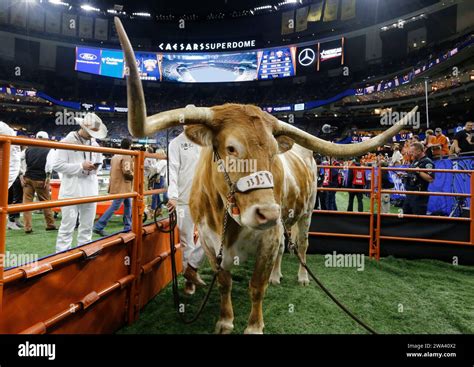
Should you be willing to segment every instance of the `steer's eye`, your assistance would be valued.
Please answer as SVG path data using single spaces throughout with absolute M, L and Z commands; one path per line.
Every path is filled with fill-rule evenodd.
M 237 153 L 236 149 L 234 149 L 236 148 L 232 146 L 228 146 L 227 148 L 226 146 L 227 153 L 232 155 L 236 155 Z

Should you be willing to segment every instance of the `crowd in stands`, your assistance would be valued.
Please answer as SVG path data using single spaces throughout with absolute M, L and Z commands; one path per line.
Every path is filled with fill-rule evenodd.
M 362 165 L 370 165 L 385 161 L 388 165 L 393 166 L 411 163 L 413 159 L 410 154 L 410 147 L 416 142 L 422 143 L 424 147 L 426 155 L 432 159 L 439 159 L 446 158 L 451 154 L 458 153 L 451 150 L 452 145 L 461 130 L 454 133 L 451 139 L 443 133 L 442 129 L 438 127 L 434 130 L 429 128 L 423 133 L 419 135 L 408 132 L 406 133 L 407 139 L 403 141 L 394 143 L 390 145 L 385 145 L 377 149 L 377 152 L 370 152 L 360 158 Z M 374 136 L 373 132 L 365 133 L 367 138 Z
M 333 75 L 323 72 L 308 76 L 300 84 L 297 79 L 286 78 L 269 82 L 211 83 L 192 84 L 188 83 L 143 82 L 149 112 L 153 113 L 192 104 L 199 106 L 209 106 L 232 102 L 255 104 L 262 106 L 271 106 L 305 102 L 313 100 L 329 98 L 349 88 L 359 86 L 364 82 L 368 83 L 390 73 L 401 72 L 407 67 L 413 67 L 422 62 L 426 64 L 427 58 L 436 57 L 439 53 L 450 49 L 460 42 L 467 40 L 464 35 L 455 39 L 420 49 L 398 60 L 387 60 L 359 68 L 351 68 L 349 75 Z M 126 93 L 124 81 L 100 76 L 78 73 L 74 71 L 72 65 L 70 72 L 55 72 L 24 66 L 20 77 L 14 76 L 15 62 L 1 62 L 0 67 L 0 84 L 13 83 L 22 87 L 33 87 L 59 100 L 73 101 L 120 106 L 126 106 Z M 424 92 L 424 84 L 416 81 L 405 86 L 358 97 L 357 101 L 345 99 L 345 103 L 365 102 L 394 99 L 418 95 Z M 462 82 L 464 74 L 469 73 L 469 67 L 459 66 L 459 74 L 455 76 L 444 75 L 434 79 L 432 85 L 432 93 L 457 86 Z M 28 103 L 46 104 L 41 100 L 29 100 Z

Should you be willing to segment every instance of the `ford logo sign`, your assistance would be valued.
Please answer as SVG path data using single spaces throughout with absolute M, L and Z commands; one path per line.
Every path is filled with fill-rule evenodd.
M 79 55 L 81 59 L 88 60 L 92 61 L 97 59 L 97 56 L 93 54 L 89 53 L 82 53 Z

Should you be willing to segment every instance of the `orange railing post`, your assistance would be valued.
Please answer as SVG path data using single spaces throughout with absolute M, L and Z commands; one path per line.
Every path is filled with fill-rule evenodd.
M 21 278 L 25 272 L 19 272 L 15 274 L 10 274 L 8 279 L 4 279 L 4 262 L 6 247 L 6 230 L 8 214 L 41 209 L 120 199 L 133 198 L 132 213 L 132 232 L 135 236 L 130 245 L 127 259 L 130 269 L 127 277 L 132 283 L 127 294 L 128 306 L 126 312 L 127 320 L 129 324 L 135 321 L 139 317 L 140 303 L 140 279 L 142 272 L 143 232 L 143 219 L 145 207 L 144 196 L 163 192 L 167 189 L 159 189 L 144 191 L 144 160 L 148 154 L 144 152 L 102 147 L 95 147 L 36 139 L 0 135 L 0 168 L 1 174 L 0 181 L 0 312 L 3 300 L 3 288 L 6 282 Z M 52 149 L 62 149 L 78 151 L 86 151 L 134 156 L 134 171 L 133 192 L 121 194 L 111 194 L 68 199 L 52 200 L 22 204 L 8 205 L 8 181 L 10 150 L 12 144 L 18 145 L 46 147 Z M 72 253 L 67 257 L 68 261 L 82 256 L 82 252 Z M 163 159 L 163 156 L 152 154 L 152 158 Z
M 374 210 L 375 188 L 375 171 L 373 165 L 370 170 L 371 177 L 370 194 L 370 206 L 369 213 L 370 211 L 369 226 L 369 258 L 371 258 L 375 255 L 374 252 L 375 251 L 374 244 Z
M 134 174 L 133 189 L 138 195 L 133 199 L 132 216 L 132 230 L 135 234 L 135 239 L 132 246 L 131 253 L 131 274 L 135 276 L 130 292 L 130 297 L 128 317 L 128 323 L 130 324 L 138 319 L 139 311 L 140 307 L 139 302 L 139 285 L 141 273 L 142 241 L 144 202 L 144 152 L 140 150 L 139 154 L 134 157 Z
M 474 244 L 474 194 L 474 171 L 472 171 L 470 175 L 470 241 L 473 246 Z
M 377 218 L 376 231 L 375 235 L 376 239 L 375 240 L 376 260 L 380 260 L 380 242 L 381 220 L 381 211 L 382 189 L 382 181 L 383 167 L 379 166 L 378 168 L 377 189 Z
M 372 258 L 380 259 L 380 254 L 381 240 L 392 240 L 407 241 L 425 243 L 434 243 L 458 245 L 474 245 L 474 204 L 471 205 L 470 218 L 438 216 L 425 215 L 403 214 L 403 219 L 418 218 L 456 222 L 470 222 L 470 237 L 468 241 L 439 240 L 430 238 L 421 238 L 381 235 L 381 218 L 400 216 L 400 214 L 384 213 L 381 212 L 381 199 L 382 194 L 389 194 L 420 195 L 450 197 L 456 197 L 471 198 L 471 204 L 474 200 L 474 170 L 440 169 L 426 169 L 412 168 L 390 167 L 379 167 L 376 187 L 374 181 L 374 167 L 359 167 L 367 170 L 371 169 L 371 187 L 367 189 L 328 188 L 322 187 L 317 189 L 320 191 L 327 191 L 340 192 L 338 191 L 353 192 L 370 193 L 370 206 L 371 208 L 369 212 L 354 212 L 319 210 L 313 210 L 314 213 L 333 215 L 369 215 L 369 227 L 370 233 L 366 235 L 344 233 L 322 232 L 308 232 L 312 236 L 321 236 L 355 238 L 366 238 L 370 240 L 369 251 L 369 257 Z M 386 171 L 429 172 L 463 174 L 469 174 L 471 178 L 470 185 L 470 193 L 431 192 L 407 191 L 382 188 L 382 173 Z M 377 211 L 376 224 L 374 216 L 375 213 L 374 202 L 377 198 Z M 324 166 L 324 168 L 340 168 L 340 166 Z M 356 167 L 349 167 L 350 170 Z
M 0 142 L 1 147 L 0 154 L 0 170 L 1 174 L 0 181 L 0 313 L 2 312 L 3 298 L 4 275 L 4 271 L 6 251 L 6 229 L 8 217 L 8 185 L 9 171 L 10 151 L 11 143 L 7 141 Z

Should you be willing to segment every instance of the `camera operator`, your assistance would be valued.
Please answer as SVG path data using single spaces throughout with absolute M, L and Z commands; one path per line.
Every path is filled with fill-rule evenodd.
M 433 182 L 434 178 L 434 172 L 418 172 L 412 171 L 402 176 L 406 191 L 415 191 L 426 192 L 428 189 L 429 183 Z M 403 207 L 403 214 L 411 214 L 424 215 L 426 214 L 429 195 L 407 195 Z M 416 142 L 410 146 L 410 154 L 413 159 L 413 161 L 409 168 L 430 169 L 434 168 L 434 164 L 431 159 L 426 156 L 424 152 L 424 147 L 422 143 Z

